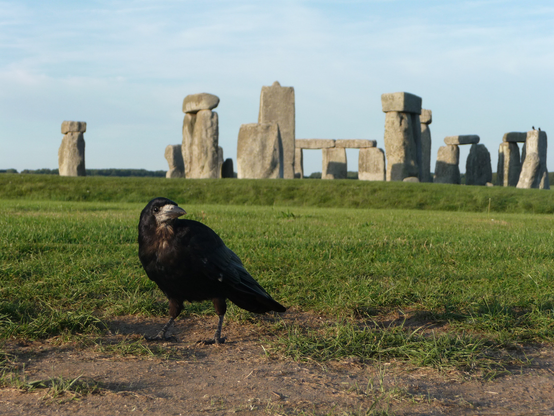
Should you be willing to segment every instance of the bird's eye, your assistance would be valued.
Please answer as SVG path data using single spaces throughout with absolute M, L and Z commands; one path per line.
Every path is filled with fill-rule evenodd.
M 159 207 L 154 207 L 153 211 L 155 212 L 153 213 L 158 213 L 159 211 Z

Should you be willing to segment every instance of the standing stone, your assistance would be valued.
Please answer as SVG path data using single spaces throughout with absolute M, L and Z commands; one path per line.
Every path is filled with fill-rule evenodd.
M 59 176 L 86 176 L 85 163 L 85 144 L 83 132 L 86 132 L 86 122 L 68 121 L 64 121 L 61 126 L 61 130 L 64 135 L 58 151 Z
M 546 164 L 547 148 L 547 136 L 545 131 L 532 130 L 527 133 L 527 137 L 524 148 L 525 158 L 522 167 L 522 171 L 517 186 L 519 188 L 527 188 L 550 189 L 549 183 L 548 172 Z
M 435 172 L 434 183 L 461 184 L 459 165 L 459 147 L 456 145 L 447 145 L 445 146 L 441 146 L 438 151 Z
M 422 109 L 420 117 L 421 129 L 421 137 L 422 159 L 422 169 L 421 167 L 422 175 L 421 182 L 432 182 L 433 180 L 431 173 L 431 145 L 432 147 L 431 135 L 429 126 L 432 122 L 432 110 Z
M 347 169 L 346 148 L 327 148 L 322 150 L 322 179 L 347 179 Z
M 239 179 L 248 178 L 252 179 L 279 178 L 283 178 L 283 155 L 278 123 L 253 123 L 251 124 L 244 124 L 240 127 L 237 146 L 237 171 Z
M 385 151 L 387 162 L 386 181 L 401 181 L 406 177 L 419 175 L 419 168 L 417 162 L 417 150 L 414 138 L 412 116 L 410 113 L 393 112 L 387 112 L 385 122 Z
M 386 113 L 385 124 L 385 147 L 387 162 L 387 170 L 386 177 L 387 181 L 401 181 L 405 178 L 413 176 L 423 178 L 423 161 L 420 118 L 421 110 L 421 97 L 405 92 L 381 94 L 382 110 Z
M 300 178 L 301 180 L 304 176 L 303 167 L 303 150 L 304 149 L 296 147 L 298 148 L 295 148 L 295 170 L 294 168 L 295 174 L 295 178 Z
M 230 157 L 223 162 L 221 172 L 221 177 L 224 178 L 234 178 L 234 170 L 233 161 Z
M 216 112 L 210 111 L 219 104 L 219 98 L 215 95 L 204 93 L 189 95 L 183 100 L 183 111 L 185 115 L 183 123 L 183 139 L 181 148 L 184 166 L 185 178 L 219 178 L 221 174 L 221 166 L 218 160 L 218 116 Z
M 264 124 L 274 122 L 278 124 L 283 150 L 283 174 L 285 179 L 294 179 L 295 153 L 295 95 L 293 87 L 282 87 L 276 80 L 272 86 L 263 86 L 261 91 L 259 116 L 258 123 Z
M 386 168 L 385 155 L 383 150 L 379 148 L 363 148 L 359 150 L 358 171 L 358 180 L 377 181 L 386 181 Z
M 218 166 L 219 178 L 223 177 L 222 176 L 222 166 L 224 162 L 224 152 L 222 147 L 220 146 L 218 146 Z
M 488 183 L 492 182 L 492 171 L 490 153 L 483 144 L 472 144 L 470 150 L 466 163 L 466 185 L 473 185 L 484 186 Z
M 520 151 L 517 142 L 509 142 L 505 140 L 500 144 L 499 149 L 497 169 L 497 177 L 496 186 L 517 186 L 521 171 Z
M 168 163 L 169 168 L 166 174 L 166 178 L 181 178 L 185 177 L 184 171 L 184 167 L 181 149 L 181 145 L 168 145 L 165 150 L 165 154 L 164 155 Z

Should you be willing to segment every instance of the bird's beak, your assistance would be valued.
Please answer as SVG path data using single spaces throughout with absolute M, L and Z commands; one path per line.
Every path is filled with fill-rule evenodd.
M 179 217 L 186 214 L 185 210 L 175 205 L 165 205 L 162 209 L 161 213 L 162 221 L 170 219 L 178 218 Z

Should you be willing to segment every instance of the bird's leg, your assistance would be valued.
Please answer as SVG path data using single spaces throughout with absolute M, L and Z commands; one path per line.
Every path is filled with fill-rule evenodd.
M 172 317 L 164 326 L 157 335 L 153 337 L 145 336 L 145 339 L 149 341 L 167 340 L 171 338 L 172 337 L 166 337 L 166 334 L 168 330 L 174 323 L 174 318 Z
M 197 343 L 206 345 L 217 344 L 217 345 L 225 343 L 226 338 L 221 336 L 223 322 L 227 307 L 226 302 L 224 298 L 214 298 L 213 301 L 214 306 L 219 318 L 217 328 L 215 334 L 214 339 L 210 340 L 200 341 Z

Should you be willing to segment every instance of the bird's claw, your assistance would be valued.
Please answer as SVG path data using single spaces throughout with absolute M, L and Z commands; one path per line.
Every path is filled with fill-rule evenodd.
M 220 345 L 225 343 L 226 337 L 221 337 L 223 338 L 217 338 L 206 340 L 201 340 L 197 341 L 196 345 Z
M 156 334 L 158 335 L 152 337 L 150 336 L 144 335 L 144 339 L 148 341 L 177 341 L 177 338 L 173 335 L 168 335 L 170 336 L 160 334 Z

